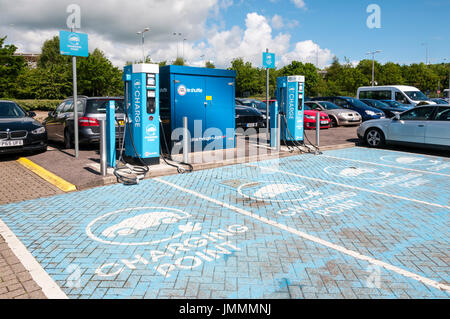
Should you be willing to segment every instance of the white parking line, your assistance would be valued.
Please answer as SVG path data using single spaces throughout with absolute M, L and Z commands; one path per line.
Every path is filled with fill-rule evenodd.
M 0 233 L 12 251 L 30 274 L 33 279 L 41 288 L 46 297 L 50 299 L 68 299 L 68 297 L 47 273 L 22 243 L 2 220 L 0 220 Z
M 358 162 L 359 163 L 374 165 L 379 166 L 392 168 L 409 171 L 423 173 L 441 176 L 450 177 L 450 175 L 448 174 L 440 173 L 431 171 L 427 171 L 416 169 L 401 167 L 393 165 L 376 163 L 367 161 L 359 160 L 352 159 L 334 156 L 328 155 L 322 155 L 322 157 L 330 158 L 335 159 L 346 161 Z
M 442 208 L 450 209 L 450 206 L 443 205 L 414 199 L 398 195 L 391 194 L 377 191 L 360 187 L 344 184 L 318 178 L 314 178 L 294 173 L 283 171 L 269 167 L 267 167 L 251 164 L 246 164 L 247 166 L 254 167 L 266 170 L 296 177 L 329 184 L 361 191 L 389 197 L 403 200 L 422 204 Z
M 438 282 L 403 269 L 371 257 L 363 255 L 355 251 L 350 250 L 346 248 L 305 233 L 293 228 L 245 210 L 207 196 L 192 190 L 182 187 L 156 177 L 154 180 L 186 193 L 190 194 L 199 198 L 213 203 L 264 223 L 288 232 L 305 239 L 327 247 L 360 260 L 362 260 L 396 273 L 408 278 L 413 279 L 431 287 L 444 291 L 450 292 L 450 286 Z
M 405 151 L 394 150 L 384 149 L 372 149 L 365 147 L 360 146 L 356 146 L 355 148 L 367 150 L 373 150 L 390 152 L 394 153 L 398 153 L 406 155 L 414 155 L 426 157 L 442 159 L 442 156 L 432 155 L 426 154 L 416 153 Z

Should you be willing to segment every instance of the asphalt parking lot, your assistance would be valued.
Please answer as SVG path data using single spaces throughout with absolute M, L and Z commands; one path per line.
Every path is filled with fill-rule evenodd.
M 115 185 L 1 206 L 0 218 L 4 223 L 0 232 L 11 231 L 25 247 L 11 247 L 21 255 L 28 251 L 36 262 L 37 282 L 48 296 L 76 298 L 399 298 L 449 298 L 448 218 L 450 210 L 450 159 L 443 157 L 355 147 L 340 150 L 325 151 L 322 156 L 300 155 L 274 160 L 248 163 L 199 171 L 189 174 L 152 178 L 132 187 Z

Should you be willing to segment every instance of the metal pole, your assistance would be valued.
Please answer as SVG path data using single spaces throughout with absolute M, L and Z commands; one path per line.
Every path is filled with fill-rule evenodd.
M 270 101 L 269 100 L 269 68 L 268 67 L 266 73 L 267 73 L 266 92 L 266 130 L 267 128 L 266 135 L 267 143 L 270 143 L 270 137 L 269 133 L 270 129 L 269 112 L 270 111 L 269 108 Z M 269 51 L 268 47 L 266 50 L 267 54 Z
M 103 118 L 100 121 L 100 168 L 102 176 L 106 176 L 107 172 L 107 153 L 106 132 L 106 122 Z
M 277 124 L 276 129 L 277 127 L 276 140 L 276 146 L 277 152 L 280 152 L 281 148 L 281 115 L 279 112 L 277 115 Z
M 317 112 L 316 115 L 316 146 L 320 147 L 320 112 Z
M 74 133 L 75 157 L 77 160 L 79 157 L 79 145 L 78 114 L 78 103 L 77 94 L 78 96 L 77 89 L 77 60 L 75 56 L 74 55 L 72 59 L 73 61 L 73 90 L 74 98 L 73 96 L 74 102 Z
M 373 84 L 375 84 L 374 77 L 374 58 L 375 54 L 373 54 L 373 59 L 372 74 L 372 87 L 376 86 Z
M 190 145 L 188 126 L 188 119 L 187 117 L 183 117 L 183 159 L 184 163 L 189 163 L 189 143 Z
M 145 54 L 144 41 L 145 43 L 144 36 L 144 32 L 142 32 L 142 50 L 143 58 L 142 63 L 144 64 L 146 62 L 145 59 Z

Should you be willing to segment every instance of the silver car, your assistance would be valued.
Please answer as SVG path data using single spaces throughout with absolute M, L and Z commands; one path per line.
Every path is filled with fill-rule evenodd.
M 321 111 L 327 113 L 330 118 L 333 127 L 342 126 L 347 126 L 358 125 L 362 123 L 362 119 L 361 115 L 357 112 L 346 109 L 341 108 L 335 104 L 327 101 L 309 101 L 304 104 L 308 106 L 313 110 Z
M 381 119 L 364 122 L 358 129 L 357 133 L 359 138 L 370 147 L 381 147 L 386 144 L 398 144 L 439 149 L 450 150 L 450 105 L 431 105 L 427 106 L 417 107 L 397 115 L 390 119 Z

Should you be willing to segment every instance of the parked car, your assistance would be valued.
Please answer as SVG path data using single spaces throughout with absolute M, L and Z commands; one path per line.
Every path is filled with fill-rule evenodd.
M 251 107 L 256 109 L 266 116 L 267 111 L 265 103 L 261 101 L 253 99 L 235 99 L 237 100 L 237 104 L 244 106 Z
M 371 107 L 355 98 L 340 96 L 334 96 L 330 97 L 318 97 L 310 99 L 313 101 L 328 101 L 333 103 L 342 108 L 358 112 L 361 116 L 363 121 L 367 121 L 368 120 L 384 118 L 385 114 L 381 110 Z
M 431 100 L 437 104 L 442 105 L 446 105 L 450 104 L 444 99 L 440 98 L 432 98 Z
M 408 104 L 414 106 L 421 104 L 435 104 L 423 93 L 418 89 L 416 87 L 399 85 L 392 86 L 385 86 L 363 87 L 358 88 L 357 93 L 357 99 L 393 100 L 397 101 L 403 104 Z
M 27 112 L 14 102 L 1 100 L 0 103 L 0 153 L 18 153 L 28 151 L 45 152 L 47 149 L 47 133 L 45 127 L 35 119 L 32 118 L 37 115 L 33 112 Z
M 403 104 L 397 101 L 391 100 L 379 100 L 382 102 L 392 107 L 397 108 L 405 108 L 403 109 L 408 110 L 415 107 L 409 104 Z
M 357 112 L 353 112 L 346 109 L 341 108 L 333 103 L 325 101 L 311 101 L 309 102 L 305 102 L 305 106 L 307 106 L 314 110 L 319 111 L 326 113 L 329 117 L 331 121 L 331 127 L 343 126 L 347 126 L 358 125 L 362 123 L 362 119 L 361 115 Z
M 386 144 L 398 144 L 422 147 L 450 150 L 450 106 L 431 105 L 429 106 L 423 106 L 414 108 L 396 116 L 390 119 L 384 119 L 369 121 L 362 124 L 357 132 L 359 139 L 366 143 L 371 147 L 381 147 Z
M 378 100 L 368 99 L 361 99 L 362 102 L 368 105 L 378 109 L 384 112 L 386 116 L 386 117 L 391 118 L 398 114 L 399 114 L 407 110 L 407 108 L 397 107 L 392 107 L 385 103 Z
M 240 105 L 235 106 L 236 113 L 235 117 L 236 123 L 236 128 L 245 128 L 243 129 L 251 128 L 255 128 L 258 132 L 260 128 L 265 128 L 265 121 L 266 117 L 258 110 L 252 107 Z
M 79 140 L 80 144 L 85 144 L 98 143 L 100 140 L 100 127 L 99 120 L 106 119 L 106 109 L 110 101 L 115 101 L 116 109 L 116 128 L 117 126 L 116 137 L 118 138 L 122 135 L 125 126 L 124 99 L 120 97 L 92 97 L 80 96 L 78 99 L 78 114 Z M 74 144 L 74 111 L 73 98 L 68 98 L 57 107 L 55 111 L 49 112 L 48 117 L 45 119 L 44 124 L 48 134 L 48 139 L 57 142 L 63 142 L 65 148 L 72 148 Z
M 305 103 L 304 110 L 304 128 L 307 129 L 316 129 L 316 120 L 317 112 L 320 112 L 320 128 L 323 129 L 327 129 L 331 128 L 331 121 L 328 115 L 324 112 L 314 110 L 307 105 Z

